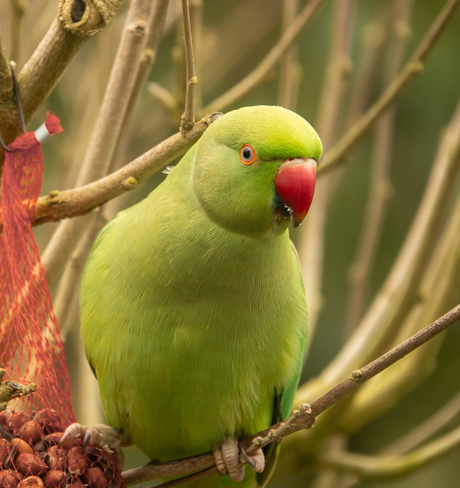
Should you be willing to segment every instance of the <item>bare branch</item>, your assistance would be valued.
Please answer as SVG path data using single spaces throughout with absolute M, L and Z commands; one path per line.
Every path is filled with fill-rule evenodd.
M 316 126 L 326 152 L 334 143 L 339 126 L 339 122 L 345 99 L 345 92 L 351 67 L 350 54 L 350 43 L 355 0 L 335 0 L 332 27 L 333 32 L 325 75 L 322 85 L 319 107 L 318 120 Z M 310 210 L 305 226 L 301 229 L 298 249 L 302 270 L 308 307 L 309 319 L 309 336 L 307 350 L 312 342 L 323 302 L 322 289 L 323 267 L 323 260 L 325 245 L 325 226 L 327 217 L 328 203 L 337 184 L 337 175 L 328 175 L 317 183 L 315 201 Z
M 361 50 L 357 64 L 355 80 L 351 89 L 350 100 L 345 125 L 346 128 L 350 127 L 364 112 L 368 105 L 376 85 L 377 75 L 380 69 L 385 42 L 387 38 L 387 26 L 381 19 L 381 12 L 378 12 L 376 18 L 368 23 L 364 28 L 362 44 Z M 387 7 L 388 3 L 383 6 Z
M 76 186 L 82 186 L 106 175 L 119 139 L 124 120 L 136 81 L 140 60 L 144 49 L 147 30 L 147 23 L 151 8 L 151 4 L 142 0 L 132 0 L 123 31 L 107 88 L 104 97 L 80 171 L 77 181 Z M 84 227 L 81 220 L 68 221 L 60 224 L 48 244 L 43 254 L 42 258 L 47 277 L 48 284 L 51 290 L 62 273 L 64 264 L 72 252 L 73 246 L 69 245 L 68 235 L 80 237 Z
M 320 462 L 325 465 L 333 468 L 338 471 L 353 473 L 358 475 L 365 480 L 382 479 L 405 475 L 422 467 L 444 455 L 452 451 L 460 446 L 460 426 L 456 429 L 425 446 L 405 455 L 389 457 L 377 456 L 369 456 L 357 454 L 342 450 L 334 451 L 330 451 L 325 455 L 320 457 Z
M 87 7 L 81 20 L 75 22 L 71 15 L 73 0 L 60 0 L 58 19 L 54 21 L 46 35 L 24 67 L 18 78 L 26 125 L 32 119 L 41 105 L 47 98 L 77 53 L 91 36 L 108 26 L 119 7 L 121 0 L 109 0 L 92 4 L 91 8 Z M 9 84 L 0 84 L 0 98 L 7 102 L 0 104 L 0 126 L 4 128 L 4 138 L 6 143 L 9 143 L 22 132 L 17 122 L 18 118 L 17 108 L 14 99 L 10 94 L 11 90 Z
M 335 167 L 344 163 L 346 158 L 359 141 L 375 122 L 380 115 L 394 102 L 410 82 L 414 78 L 423 71 L 423 66 L 422 62 L 431 50 L 449 21 L 452 17 L 455 10 L 458 6 L 460 0 L 448 0 L 443 9 L 434 22 L 414 53 L 396 78 L 374 104 L 345 134 L 339 141 L 325 156 L 322 164 L 318 170 L 318 175 L 323 174 Z
M 15 62 L 18 70 L 22 66 L 23 60 L 23 50 L 22 41 L 24 33 L 23 30 L 23 26 L 24 14 L 26 13 L 28 6 L 27 0 L 10 0 L 12 13 L 11 18 L 11 53 L 10 58 Z
M 150 13 L 147 25 L 147 36 L 145 46 L 142 54 L 139 59 L 139 64 L 137 68 L 137 74 L 133 88 L 123 118 L 120 129 L 120 135 L 117 142 L 116 148 L 113 152 L 112 159 L 109 166 L 111 171 L 121 165 L 117 163 L 124 159 L 125 151 L 119 149 L 125 147 L 129 134 L 129 130 L 127 130 L 131 120 L 133 112 L 136 106 L 146 82 L 150 70 L 155 61 L 160 42 L 163 35 L 164 25 L 169 4 L 169 0 L 158 0 L 153 5 Z
M 437 156 L 419 209 L 397 259 L 384 284 L 372 303 L 359 326 L 337 356 L 311 385 L 304 385 L 299 390 L 300 398 L 311 398 L 328 388 L 338 380 L 343 374 L 376 354 L 380 344 L 402 321 L 410 309 L 418 299 L 419 286 L 426 269 L 425 264 L 436 240 L 440 229 L 439 223 L 445 214 L 453 188 L 453 184 L 460 165 L 460 100 L 456 110 L 440 144 Z
M 187 83 L 186 86 L 185 109 L 184 113 L 181 118 L 181 132 L 186 133 L 193 127 L 195 120 L 195 97 L 197 81 L 194 65 L 192 37 L 189 9 L 189 0 L 182 0 L 182 14 L 185 50 L 186 72 Z
M 53 192 L 47 196 L 39 198 L 36 209 L 33 225 L 39 225 L 45 222 L 54 221 L 85 214 L 94 208 L 126 192 L 134 189 L 140 183 L 160 169 L 185 153 L 199 138 L 211 123 L 222 115 L 218 113 L 213 113 L 205 117 L 195 124 L 192 130 L 184 136 L 179 132 L 170 137 L 119 170 L 102 179 L 79 188 L 57 192 Z
M 243 96 L 249 92 L 264 80 L 272 68 L 279 60 L 284 53 L 295 41 L 321 5 L 325 0 L 310 0 L 298 16 L 295 22 L 291 24 L 290 28 L 284 32 L 281 38 L 254 70 L 242 80 L 225 93 L 206 106 L 202 111 L 203 114 L 213 110 L 225 110 Z
M 293 43 L 284 53 L 281 57 L 280 62 L 279 88 L 278 93 L 278 104 L 283 107 L 293 110 L 295 109 L 297 94 L 300 78 L 300 67 L 297 62 L 298 54 L 297 46 Z M 282 29 L 285 33 L 294 21 L 297 15 L 299 3 L 298 0 L 284 0 L 283 5 L 283 25 Z
M 368 295 L 368 287 L 379 240 L 385 218 L 387 205 L 391 194 L 391 184 L 389 180 L 390 165 L 393 140 L 393 129 L 396 109 L 392 108 L 383 115 L 376 124 L 370 183 L 364 221 L 361 228 L 361 233 L 356 250 L 354 261 L 351 266 L 349 275 L 350 285 L 349 312 L 348 328 L 350 333 L 363 316 Z M 392 2 L 392 33 L 388 50 L 388 61 L 385 74 L 385 85 L 389 84 L 399 71 L 405 46 L 410 32 L 409 20 L 414 0 L 397 0 Z M 404 30 L 401 26 L 405 26 Z
M 443 331 L 460 319 L 460 304 L 437 320 L 396 347 L 361 369 L 353 371 L 352 374 L 310 405 L 303 404 L 293 414 L 290 418 L 243 440 L 241 444 L 248 454 L 273 442 L 278 442 L 283 438 L 302 430 L 311 428 L 314 424 L 317 417 L 345 396 L 355 390 L 362 384 L 381 372 Z M 128 486 L 144 481 L 170 476 L 177 476 L 192 471 L 207 469 L 214 465 L 214 457 L 211 452 L 181 460 L 162 463 L 151 463 L 141 468 L 132 469 L 123 473 L 123 477 L 126 484 Z
M 380 453 L 381 456 L 396 456 L 408 452 L 425 441 L 455 419 L 460 416 L 460 393 L 457 393 L 454 397 L 437 412 L 410 432 L 395 442 L 385 447 Z

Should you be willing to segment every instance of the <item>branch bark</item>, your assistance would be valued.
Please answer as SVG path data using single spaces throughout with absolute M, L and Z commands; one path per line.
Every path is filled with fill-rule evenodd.
M 313 383 L 302 386 L 297 394 L 304 398 L 310 398 L 316 396 L 336 382 L 343 374 L 376 354 L 381 343 L 400 324 L 419 297 L 419 286 L 426 270 L 425 264 L 435 243 L 440 230 L 440 223 L 446 211 L 460 165 L 460 100 L 456 110 L 440 144 L 434 165 L 417 214 L 396 261 L 380 292 L 376 296 L 359 326 L 336 357 Z
M 189 4 L 189 0 L 182 0 L 182 15 L 185 51 L 186 73 L 186 81 L 185 109 L 181 119 L 181 124 L 180 128 L 182 133 L 186 133 L 193 127 L 195 120 L 195 100 L 197 81 L 194 64 L 193 46 L 192 39 L 191 25 L 190 21 Z
M 437 320 L 396 347 L 364 367 L 354 371 L 346 378 L 310 405 L 303 404 L 294 412 L 290 418 L 243 440 L 240 444 L 249 454 L 273 442 L 278 442 L 283 438 L 302 430 L 311 428 L 314 424 L 317 417 L 345 396 L 355 390 L 362 384 L 381 372 L 443 331 L 460 319 L 460 304 Z M 123 473 L 123 478 L 127 486 L 149 480 L 172 476 L 178 476 L 194 471 L 211 468 L 214 464 L 214 455 L 210 452 L 181 460 L 162 463 L 153 462 L 141 468 L 132 469 Z M 186 478 L 180 481 L 185 483 Z M 168 487 L 175 485 L 169 483 Z M 213 474 L 212 470 L 207 474 Z
M 184 136 L 179 132 L 170 137 L 119 170 L 97 181 L 75 189 L 52 193 L 38 200 L 33 225 L 38 225 L 48 222 L 85 214 L 94 208 L 128 191 L 135 189 L 137 185 L 157 171 L 185 153 L 200 137 L 211 123 L 222 115 L 218 113 L 213 113 L 206 116 L 194 125 L 193 129 Z
M 24 67 L 18 77 L 22 103 L 26 125 L 30 122 L 43 102 L 46 100 L 74 57 L 90 37 L 109 25 L 118 9 L 122 0 L 108 0 L 104 2 L 92 2 L 91 5 L 87 5 L 84 13 L 80 20 L 72 16 L 72 5 L 75 0 L 61 0 L 59 5 L 58 18 L 54 21 L 46 35 Z M 0 99 L 6 101 L 0 105 L 0 125 L 3 129 L 4 140 L 8 144 L 12 141 L 22 132 L 18 122 L 19 118 L 15 101 L 11 94 L 13 89 L 10 84 L 0 83 Z
M 451 18 L 455 10 L 459 4 L 459 0 L 448 0 L 440 13 L 433 23 L 429 30 L 403 69 L 386 90 L 367 112 L 361 117 L 358 120 L 332 148 L 325 156 L 321 165 L 318 169 L 318 175 L 324 174 L 334 168 L 345 163 L 346 158 L 359 141 L 375 122 L 380 115 L 394 102 L 410 82 L 423 71 L 423 63 Z
M 242 80 L 225 93 L 217 98 L 206 106 L 201 113 L 207 113 L 214 110 L 218 110 L 223 111 L 253 89 L 265 79 L 272 68 L 278 62 L 281 57 L 292 45 L 298 37 L 304 28 L 312 18 L 324 1 L 325 0 L 310 0 L 298 16 L 295 22 L 291 24 L 290 28 L 284 32 L 277 44 L 271 50 L 253 71 Z
M 151 3 L 140 0 L 132 0 L 115 59 L 109 81 L 77 181 L 77 186 L 85 185 L 107 174 L 116 147 L 120 137 L 122 127 L 135 84 L 142 54 L 144 49 L 149 15 L 152 7 Z M 85 226 L 81 220 L 77 220 L 63 222 L 54 233 L 43 254 L 42 259 L 50 289 L 53 289 L 63 270 L 65 263 L 73 250 L 75 242 L 75 236 L 79 238 Z

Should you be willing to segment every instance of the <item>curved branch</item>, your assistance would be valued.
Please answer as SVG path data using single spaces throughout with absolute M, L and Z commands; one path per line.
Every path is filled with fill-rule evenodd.
M 195 121 L 195 98 L 197 83 L 197 79 L 195 71 L 191 26 L 188 0 L 182 0 L 182 15 L 184 36 L 186 71 L 187 84 L 186 85 L 185 108 L 184 112 L 181 118 L 181 124 L 180 128 L 183 133 L 187 132 L 192 128 Z
M 278 442 L 283 438 L 295 432 L 310 428 L 314 425 L 316 417 L 336 403 L 346 395 L 355 390 L 362 384 L 378 374 L 446 329 L 460 319 L 460 304 L 428 326 L 379 358 L 360 369 L 352 372 L 352 374 L 310 405 L 303 404 L 294 412 L 290 418 L 243 440 L 241 444 L 248 454 L 273 442 Z M 172 476 L 179 476 L 193 471 L 211 468 L 215 463 L 213 454 L 209 452 L 204 454 L 190 457 L 182 460 L 159 463 L 153 462 L 143 467 L 130 470 L 123 472 L 123 478 L 127 486 L 149 480 Z M 188 477 L 177 481 L 184 482 Z M 170 482 L 167 486 L 176 486 Z
M 89 38 L 109 25 L 118 10 L 121 0 L 109 0 L 87 6 L 80 19 L 71 14 L 73 0 L 61 0 L 58 16 L 37 48 L 22 70 L 18 77 L 22 103 L 26 124 L 30 122 L 41 105 L 47 98 L 75 56 Z M 0 107 L 0 126 L 4 128 L 3 136 L 7 144 L 21 133 L 15 100 L 10 94 L 12 89 L 10 84 L 0 84 L 0 99 L 5 100 Z
M 159 144 L 121 169 L 97 181 L 75 189 L 60 192 L 56 191 L 52 192 L 47 196 L 38 199 L 33 225 L 39 225 L 45 222 L 54 221 L 85 214 L 94 208 L 124 193 L 133 189 L 152 174 L 183 154 L 195 143 L 211 123 L 221 116 L 218 112 L 206 116 L 194 125 L 194 126 L 185 136 L 179 132 Z
M 332 148 L 325 156 L 322 164 L 318 169 L 318 174 L 323 174 L 332 169 L 340 165 L 345 163 L 346 158 L 359 141 L 367 132 L 372 126 L 380 115 L 395 101 L 412 79 L 422 72 L 423 68 L 423 62 L 435 44 L 459 4 L 459 0 L 448 0 L 441 12 L 435 20 L 426 35 L 400 73 L 368 111 L 360 117 L 338 142 Z
M 329 452 L 319 459 L 320 463 L 335 470 L 357 474 L 361 478 L 365 480 L 379 480 L 402 476 L 422 467 L 444 455 L 452 451 L 460 446 L 460 426 L 456 429 L 425 446 L 409 453 L 399 456 L 386 457 L 380 456 L 368 456 L 349 452 L 344 450 L 340 450 Z
M 204 113 L 214 110 L 224 110 L 261 83 L 281 57 L 292 45 L 310 20 L 324 1 L 325 0 L 311 0 L 304 8 L 297 18 L 283 34 L 278 42 L 255 69 L 242 80 L 225 93 L 207 105 L 202 111 Z

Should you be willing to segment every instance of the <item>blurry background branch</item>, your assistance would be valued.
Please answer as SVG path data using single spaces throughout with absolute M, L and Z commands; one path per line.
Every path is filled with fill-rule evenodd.
M 185 107 L 181 120 L 181 132 L 186 133 L 192 128 L 195 121 L 195 100 L 197 83 L 197 79 L 194 64 L 194 56 L 189 8 L 189 0 L 181 0 L 182 6 L 182 16 L 184 36 L 186 73 L 186 84 Z
M 296 403 L 314 401 L 354 369 L 396 346 L 460 301 L 459 105 L 460 65 L 458 58 L 460 19 L 455 10 L 459 1 L 415 2 L 408 0 L 234 0 L 230 2 L 188 0 L 195 69 L 200 82 L 196 87 L 196 113 L 203 115 L 212 108 L 228 110 L 246 105 L 280 104 L 296 111 L 314 124 L 327 149 L 318 173 L 318 189 L 305 227 L 291 232 L 301 255 L 309 296 L 310 321 L 309 354 Z M 36 217 L 35 230 L 40 249 L 45 249 L 62 218 L 65 241 L 54 238 L 45 255 L 59 323 L 65 336 L 77 419 L 89 425 L 103 421 L 95 381 L 78 342 L 78 281 L 97 231 L 118 212 L 142 199 L 166 177 L 157 171 L 184 153 L 198 138 L 215 116 L 200 119 L 185 137 L 178 131 L 186 97 L 187 78 L 181 0 L 82 2 L 78 0 L 62 0 L 58 6 L 45 0 L 0 2 L 0 132 L 8 142 L 20 131 L 7 61 L 15 59 L 29 126 L 40 126 L 48 109 L 60 116 L 65 132 L 45 146 L 45 177 Z M 458 428 L 458 353 L 460 334 L 457 327 L 427 343 L 320 414 L 315 428 L 285 438 L 272 486 L 311 486 L 315 488 L 377 487 L 426 488 L 453 486 L 458 482 L 458 463 L 450 453 Z M 148 462 L 138 451 L 127 450 L 127 468 Z M 440 454 L 442 458 L 420 471 L 417 467 Z

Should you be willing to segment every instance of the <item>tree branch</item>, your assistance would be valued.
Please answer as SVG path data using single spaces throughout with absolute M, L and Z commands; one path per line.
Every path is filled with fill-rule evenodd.
M 23 61 L 23 48 L 22 41 L 24 33 L 23 31 L 24 15 L 29 5 L 26 0 L 10 0 L 12 17 L 11 15 L 11 53 L 10 57 L 16 64 L 17 69 L 21 68 Z
M 151 3 L 140 0 L 132 0 L 107 87 L 77 181 L 76 186 L 82 186 L 102 177 L 107 174 L 116 147 L 120 137 L 122 127 L 135 84 L 142 54 L 144 49 L 149 15 L 151 10 Z M 42 256 L 43 265 L 45 269 L 50 290 L 53 289 L 63 270 L 65 263 L 73 250 L 75 241 L 74 236 L 79 239 L 85 226 L 81 220 L 76 219 L 61 223 L 49 242 Z
M 448 0 L 440 13 L 433 23 L 426 35 L 402 70 L 390 85 L 368 111 L 362 116 L 358 120 L 332 148 L 325 156 L 321 165 L 318 169 L 318 175 L 324 174 L 330 170 L 344 163 L 346 158 L 359 141 L 367 132 L 377 119 L 398 97 L 410 82 L 414 78 L 423 71 L 423 67 L 422 63 L 434 46 L 440 35 L 453 15 L 454 11 L 458 6 L 460 0 Z
M 202 111 L 202 113 L 207 113 L 213 110 L 219 110 L 223 111 L 254 88 L 264 80 L 270 71 L 275 65 L 286 51 L 293 44 L 309 21 L 313 18 L 313 16 L 325 0 L 310 0 L 287 31 L 285 31 L 278 42 L 270 51 L 254 70 L 238 83 L 225 93 L 207 105 Z
M 181 124 L 180 129 L 182 133 L 186 133 L 193 127 L 195 120 L 195 99 L 197 80 L 194 64 L 191 26 L 190 21 L 189 4 L 189 0 L 182 0 L 182 14 L 185 50 L 186 72 L 186 85 L 185 110 L 181 118 Z
M 345 99 L 345 91 L 348 81 L 351 66 L 350 57 L 350 44 L 355 0 L 334 0 L 333 19 L 331 28 L 333 32 L 325 74 L 322 84 L 316 128 L 321 138 L 325 152 L 331 147 L 335 140 L 339 126 L 339 122 Z M 300 242 L 298 250 L 305 287 L 305 292 L 308 305 L 308 320 L 309 330 L 307 352 L 312 342 L 323 302 L 322 287 L 326 224 L 328 204 L 337 182 L 337 175 L 326 175 L 326 177 L 317 182 L 315 201 L 309 212 L 309 216 L 300 233 Z
M 107 221 L 102 214 L 102 209 L 98 208 L 93 213 L 85 232 L 79 241 L 75 250 L 67 262 L 65 269 L 59 284 L 59 288 L 54 301 L 54 310 L 57 320 L 60 325 L 61 336 L 64 342 L 69 331 L 68 326 L 71 322 L 69 318 L 72 309 L 71 305 L 74 295 L 78 295 L 79 287 L 75 285 L 80 282 L 82 272 L 95 240 Z M 63 326 L 67 323 L 67 327 Z
M 443 233 L 433 250 L 429 259 L 424 264 L 426 268 L 425 276 L 419 285 L 418 291 L 421 299 L 416 307 L 398 327 L 398 334 L 392 343 L 397 344 L 419 330 L 421 320 L 434 320 L 444 310 L 456 302 L 458 295 L 458 288 L 460 272 L 460 209 L 460 194 L 455 206 L 444 229 Z M 388 369 L 357 392 L 352 402 L 336 427 L 338 431 L 354 432 L 373 419 L 381 415 L 392 407 L 405 395 L 419 384 L 428 374 L 432 373 L 436 366 L 436 356 L 442 343 L 441 336 L 412 354 L 402 362 Z
M 365 480 L 379 480 L 402 476 L 422 467 L 460 446 L 460 426 L 456 429 L 425 446 L 405 455 L 389 457 L 377 456 L 368 456 L 349 452 L 344 450 L 330 451 L 326 454 L 320 457 L 319 462 L 336 470 L 356 474 L 361 478 Z
M 129 133 L 128 128 L 133 112 L 136 106 L 146 82 L 150 70 L 156 59 L 157 53 L 161 39 L 163 35 L 164 27 L 169 4 L 169 0 L 157 0 L 152 7 L 147 26 L 147 38 L 145 44 L 145 48 L 140 58 L 139 65 L 137 68 L 137 74 L 134 86 L 124 114 L 120 130 L 120 136 L 110 164 L 111 171 L 118 166 L 115 160 L 122 161 L 118 149 L 124 146 L 123 142 L 127 139 Z M 124 151 L 121 152 L 124 157 Z
M 137 185 L 175 159 L 183 155 L 200 137 L 211 123 L 222 115 L 219 113 L 213 113 L 206 116 L 195 124 L 192 130 L 184 136 L 179 132 L 170 137 L 119 170 L 97 181 L 75 189 L 52 193 L 38 199 L 33 225 L 39 225 L 45 222 L 55 221 L 88 213 L 92 209 L 126 192 L 135 189 Z
M 286 420 L 247 438 L 241 441 L 241 445 L 249 454 L 273 442 L 278 442 L 285 437 L 302 430 L 312 428 L 318 416 L 348 394 L 355 390 L 362 384 L 381 372 L 443 331 L 460 319 L 460 304 L 434 322 L 396 347 L 369 364 L 358 370 L 353 371 L 352 374 L 310 405 L 303 404 Z M 123 478 L 127 486 L 154 479 L 171 476 L 177 476 L 193 471 L 207 469 L 214 465 L 214 455 L 211 452 L 176 461 L 161 463 L 152 462 L 141 468 L 129 470 L 123 473 Z
M 18 76 L 22 103 L 26 125 L 30 122 L 41 105 L 47 98 L 77 53 L 90 37 L 109 25 L 122 0 L 108 0 L 91 4 L 91 8 L 87 6 L 82 18 L 77 21 L 72 15 L 72 5 L 75 0 L 61 0 L 59 5 L 58 16 L 41 42 Z M 0 125 L 3 129 L 4 140 L 8 144 L 18 136 L 21 132 L 15 99 L 11 96 L 12 89 L 10 85 L 1 83 L 0 88 L 0 99 L 6 101 L 0 105 Z
M 296 101 L 300 78 L 300 67 L 297 62 L 298 54 L 297 44 L 293 43 L 283 54 L 280 59 L 280 69 L 278 95 L 278 104 L 283 107 L 288 109 L 295 110 Z M 283 10 L 282 33 L 286 32 L 294 21 L 298 12 L 298 0 L 283 0 Z
M 354 260 L 350 268 L 349 278 L 350 288 L 348 329 L 350 333 L 363 316 L 368 296 L 368 289 L 378 244 L 385 219 L 386 211 L 392 188 L 389 178 L 391 157 L 393 142 L 393 127 L 397 108 L 393 107 L 384 114 L 376 124 L 370 182 L 364 218 Z M 388 50 L 388 61 L 385 74 L 385 85 L 389 84 L 395 77 L 399 70 L 408 36 L 410 30 L 409 23 L 413 0 L 397 0 L 392 2 L 392 17 L 391 21 L 392 33 Z M 403 33 L 401 27 L 395 28 L 402 25 L 407 26 Z
M 445 214 L 453 188 L 453 184 L 460 166 L 460 99 L 456 110 L 440 144 L 433 168 L 417 213 L 397 259 L 380 291 L 374 299 L 362 321 L 348 341 L 336 357 L 313 383 L 302 386 L 298 392 L 302 399 L 316 396 L 336 382 L 343 374 L 377 354 L 378 348 L 402 321 L 419 297 L 419 286 L 426 270 L 425 264 L 436 241 L 440 228 L 439 223 Z

